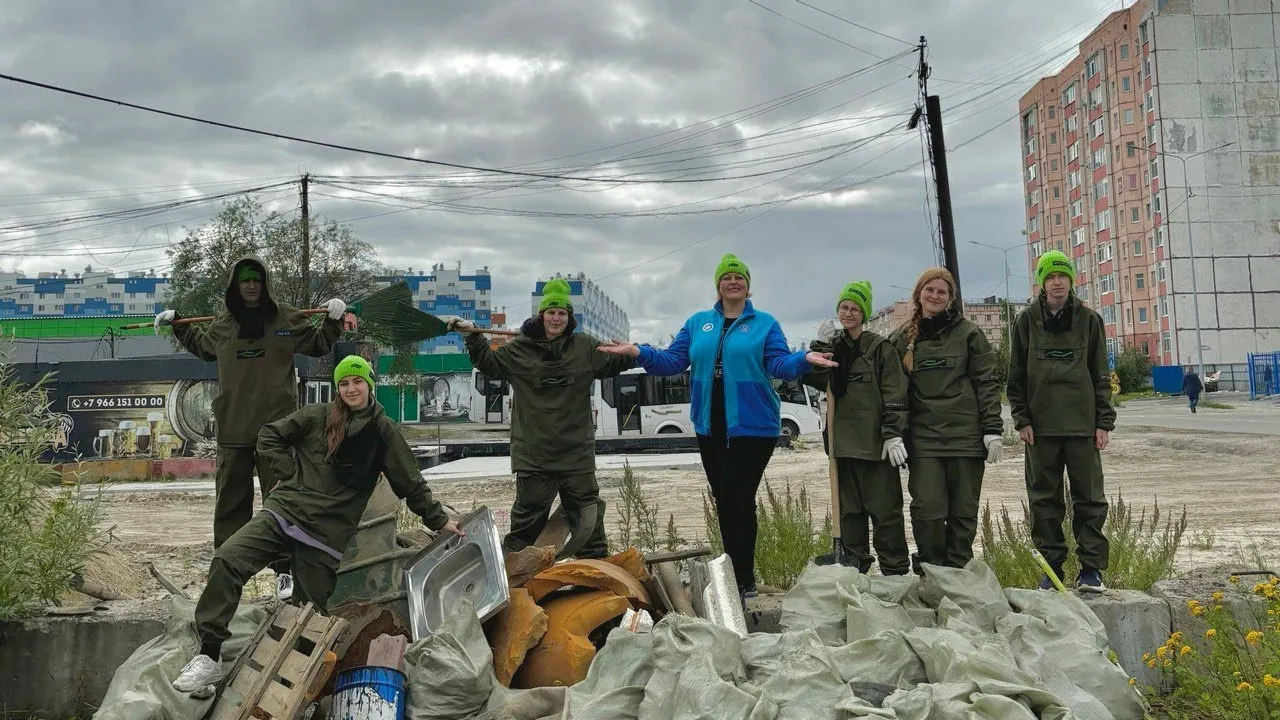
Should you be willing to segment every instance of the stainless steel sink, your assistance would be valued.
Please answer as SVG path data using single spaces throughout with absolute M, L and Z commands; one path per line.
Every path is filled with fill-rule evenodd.
M 466 535 L 465 540 L 449 533 L 440 535 L 410 561 L 405 577 L 411 628 L 414 640 L 434 634 L 461 599 L 471 600 L 481 623 L 505 608 L 510 598 L 502 549 L 492 511 L 484 505 L 462 519 L 460 524 Z

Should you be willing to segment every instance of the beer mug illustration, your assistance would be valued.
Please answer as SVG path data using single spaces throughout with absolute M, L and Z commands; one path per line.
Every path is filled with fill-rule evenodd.
M 131 420 L 124 420 L 119 422 L 117 433 L 116 445 L 118 449 L 118 455 L 121 457 L 127 457 L 137 453 L 136 440 L 136 422 Z
M 152 436 L 150 427 L 146 425 L 137 428 L 135 435 L 136 449 L 139 455 L 148 456 L 153 454 Z
M 99 430 L 97 437 L 93 439 L 92 445 L 94 453 L 97 457 L 104 458 L 111 458 L 114 453 L 114 440 L 115 430 L 111 428 Z
M 161 459 L 169 459 L 173 454 L 175 447 L 174 436 L 167 434 L 163 434 L 156 437 L 155 445 L 156 449 L 155 455 Z
M 147 412 L 147 421 L 150 434 L 153 438 L 159 438 L 160 423 L 164 417 L 164 413 L 156 411 Z

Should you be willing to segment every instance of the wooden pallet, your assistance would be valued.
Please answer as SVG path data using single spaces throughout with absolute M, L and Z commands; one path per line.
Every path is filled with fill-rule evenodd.
M 209 720 L 247 720 L 252 717 L 276 720 L 294 720 L 300 716 L 325 667 L 326 657 L 347 626 L 345 619 L 320 615 L 309 602 L 303 608 L 283 604 L 259 627 L 229 672 L 219 698 L 208 716 Z

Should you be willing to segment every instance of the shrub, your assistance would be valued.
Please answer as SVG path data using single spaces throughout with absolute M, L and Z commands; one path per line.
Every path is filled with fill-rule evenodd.
M 1115 370 L 1118 378 L 1122 393 L 1135 393 L 1151 386 L 1150 364 L 1150 358 L 1135 345 L 1127 345 L 1116 358 Z

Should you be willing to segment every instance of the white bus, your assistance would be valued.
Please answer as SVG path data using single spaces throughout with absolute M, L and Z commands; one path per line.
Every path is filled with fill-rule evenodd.
M 474 423 L 503 425 L 510 422 L 511 401 L 512 393 L 509 382 L 495 378 L 491 378 L 473 368 L 471 375 L 472 392 L 470 397 L 469 420 Z
M 596 382 L 593 394 L 593 408 L 597 438 L 604 436 L 678 433 L 693 434 L 694 430 L 690 414 L 689 372 L 667 377 L 651 376 L 642 369 L 632 369 L 612 378 Z M 781 400 L 781 435 L 794 436 L 820 432 L 819 392 L 800 383 L 774 380 L 773 384 Z

